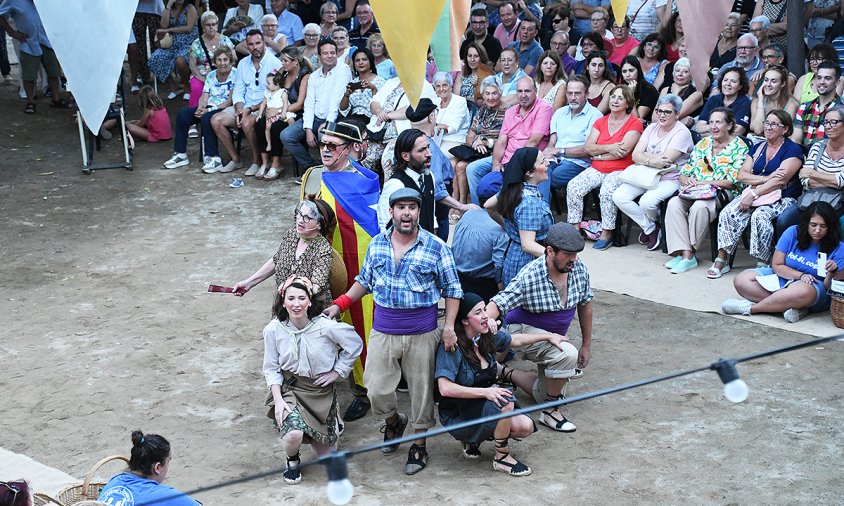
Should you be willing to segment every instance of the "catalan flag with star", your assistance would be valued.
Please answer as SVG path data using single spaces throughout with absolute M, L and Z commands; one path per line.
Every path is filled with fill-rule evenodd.
M 320 198 L 330 205 L 335 212 L 337 220 L 337 226 L 332 239 L 332 246 L 342 257 L 348 273 L 348 286 L 352 285 L 361 268 L 369 244 L 372 238 L 380 232 L 378 225 L 376 210 L 380 192 L 380 187 L 378 175 L 354 161 L 350 160 L 357 172 L 348 171 L 336 172 L 323 171 Z M 371 295 L 367 294 L 344 314 L 342 320 L 352 325 L 364 343 L 364 348 L 353 370 L 354 382 L 363 387 L 363 373 L 366 361 L 368 336 L 372 327 L 374 312 L 374 303 Z

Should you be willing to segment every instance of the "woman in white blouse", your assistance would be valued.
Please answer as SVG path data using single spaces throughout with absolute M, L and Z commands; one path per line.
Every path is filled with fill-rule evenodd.
M 309 279 L 293 275 L 282 286 L 274 310 L 276 317 L 263 329 L 264 353 L 263 370 L 274 405 L 274 418 L 278 426 L 287 459 L 287 470 L 282 474 L 286 483 L 295 484 L 301 482 L 300 449 L 302 444 L 311 444 L 317 456 L 322 456 L 336 449 L 340 431 L 335 384 L 339 378 L 348 376 L 364 345 L 352 326 L 331 319 L 321 314 L 323 309 L 317 301 L 312 299 L 312 285 Z
M 466 99 L 453 93 L 453 81 L 450 74 L 446 72 L 438 72 L 434 75 L 433 82 L 434 89 L 439 101 L 436 115 L 437 119 L 436 131 L 438 135 L 442 134 L 442 139 L 439 145 L 441 150 L 446 153 L 453 147 L 464 144 L 470 127 L 471 119 Z

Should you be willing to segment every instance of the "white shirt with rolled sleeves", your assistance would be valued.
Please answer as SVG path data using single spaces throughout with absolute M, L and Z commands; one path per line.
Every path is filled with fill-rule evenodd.
M 390 94 L 401 84 L 399 77 L 395 77 L 388 80 L 378 91 L 373 97 L 370 102 L 370 107 L 373 102 L 377 102 L 382 107 L 384 107 Z M 423 86 L 420 98 L 429 98 L 433 103 L 438 103 L 439 99 L 436 95 L 434 88 L 429 82 L 423 80 Z M 411 127 L 411 123 L 405 118 L 400 120 L 394 120 L 397 135 Z M 397 110 L 406 107 L 410 105 L 408 97 L 405 93 L 398 101 L 397 106 L 392 110 Z
M 336 66 L 325 74 L 323 66 L 311 73 L 308 81 L 306 98 L 304 103 L 303 122 L 304 128 L 312 128 L 315 116 L 328 122 L 332 122 L 336 120 L 338 114 L 340 102 L 344 94 L 346 85 L 352 80 L 351 68 L 344 63 L 338 62 Z
M 266 87 L 266 80 L 269 73 L 280 70 L 281 64 L 280 60 L 268 50 L 266 50 L 260 62 L 256 78 L 256 71 L 251 56 L 243 58 L 237 66 L 236 72 L 234 89 L 232 98 L 233 104 L 242 103 L 244 107 L 251 107 L 256 110 L 264 98 L 264 94 Z

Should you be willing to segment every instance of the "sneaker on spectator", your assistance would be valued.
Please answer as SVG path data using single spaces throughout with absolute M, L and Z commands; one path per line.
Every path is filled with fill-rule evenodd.
M 197 138 L 199 137 L 199 133 L 197 128 L 195 125 L 191 125 L 188 131 L 188 137 L 191 138 Z
M 138 94 L 140 90 L 140 86 L 138 84 L 134 84 L 131 86 L 131 90 L 130 90 L 132 94 Z
M 181 92 L 179 91 L 172 91 L 167 95 L 167 99 L 169 100 L 173 100 L 179 96 Z
M 753 305 L 752 301 L 745 299 L 726 299 L 722 304 L 722 312 L 725 314 L 735 314 L 747 316 L 751 316 L 751 308 Z
M 648 239 L 646 245 L 646 246 L 649 251 L 654 251 L 659 247 L 661 235 L 661 230 L 657 226 L 651 233 L 646 235 Z
M 203 165 L 202 171 L 209 174 L 219 172 L 223 165 L 219 157 L 208 157 L 208 160 L 204 166 Z
M 788 308 L 783 314 L 785 320 L 790 323 L 796 323 L 802 318 L 808 315 L 808 309 L 804 309 Z
M 246 171 L 243 176 L 255 176 L 259 171 L 261 167 L 260 167 L 256 164 L 253 163 Z
M 184 166 L 189 164 L 189 159 L 186 153 L 174 153 L 174 155 L 168 160 L 163 163 L 164 167 L 168 169 L 173 169 Z
M 101 127 L 99 131 L 99 136 L 104 140 L 109 140 L 113 137 L 110 131 L 103 127 Z
M 236 162 L 232 159 L 230 162 L 218 170 L 216 172 L 225 173 L 229 173 L 243 168 L 242 162 Z
M 9 85 L 14 84 L 15 81 L 11 75 L 8 74 L 3 76 L 4 82 L 5 84 Z
M 182 95 L 182 99 L 185 101 L 189 101 L 190 97 L 190 95 L 189 93 L 185 93 Z

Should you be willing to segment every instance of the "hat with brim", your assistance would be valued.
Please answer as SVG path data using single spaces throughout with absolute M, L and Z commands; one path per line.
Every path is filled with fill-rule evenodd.
M 361 132 L 358 126 L 345 122 L 333 122 L 327 124 L 322 131 L 322 133 L 331 135 L 353 142 L 363 142 Z
M 414 201 L 421 206 L 422 202 L 422 198 L 419 192 L 414 189 L 405 187 L 397 190 L 393 192 L 389 199 L 389 204 L 391 208 L 395 203 L 401 201 Z
M 409 106 L 406 110 L 406 116 L 409 121 L 413 123 L 417 123 L 426 120 L 436 109 L 436 107 L 430 99 L 426 98 L 421 98 L 415 109 Z

